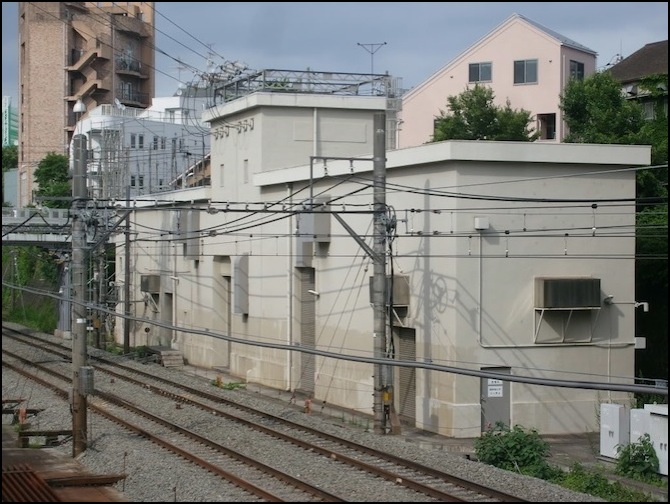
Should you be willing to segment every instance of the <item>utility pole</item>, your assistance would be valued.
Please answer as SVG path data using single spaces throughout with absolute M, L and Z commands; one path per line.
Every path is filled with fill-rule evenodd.
M 124 341 L 123 350 L 124 354 L 128 354 L 130 351 L 130 311 L 131 309 L 130 298 L 130 222 L 129 215 L 127 215 L 125 225 L 125 252 L 124 275 Z M 130 209 L 130 186 L 126 186 L 126 205 L 128 212 Z
M 87 149 L 86 145 L 87 139 L 85 135 L 77 134 L 73 138 L 74 158 L 72 185 L 72 261 L 71 266 L 73 297 L 71 326 L 72 332 L 72 368 L 73 374 L 72 389 L 73 457 L 77 456 L 87 449 L 87 404 L 85 380 L 89 376 L 85 367 L 87 363 L 87 328 L 86 295 L 87 290 L 86 273 L 86 235 L 84 217 L 87 195 Z
M 375 258 L 373 268 L 373 288 L 374 338 L 374 358 L 379 359 L 387 357 L 386 314 L 387 287 L 386 274 L 386 227 L 385 223 L 386 207 L 385 191 L 386 173 L 386 133 L 385 129 L 386 119 L 384 112 L 379 112 L 374 114 L 373 131 L 373 163 L 374 237 L 373 249 Z M 384 434 L 388 432 L 392 402 L 392 367 L 388 365 L 375 364 L 374 383 L 374 431 L 380 434 Z

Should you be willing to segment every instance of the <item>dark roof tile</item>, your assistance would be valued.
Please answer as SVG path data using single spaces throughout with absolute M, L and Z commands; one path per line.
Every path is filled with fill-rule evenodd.
M 622 83 L 628 83 L 637 81 L 646 76 L 654 74 L 668 74 L 668 40 L 656 42 L 647 44 L 643 47 L 610 68 L 609 70 L 612 76 Z

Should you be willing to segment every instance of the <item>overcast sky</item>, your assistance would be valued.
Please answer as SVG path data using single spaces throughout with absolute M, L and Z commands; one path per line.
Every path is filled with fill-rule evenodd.
M 614 60 L 619 53 L 625 58 L 646 44 L 668 39 L 668 2 L 320 2 L 156 2 L 156 96 L 173 95 L 180 82 L 189 83 L 195 78 L 191 66 L 201 72 L 206 70 L 209 47 L 215 66 L 227 61 L 238 61 L 256 69 L 314 70 L 340 72 L 369 73 L 373 65 L 375 73 L 387 73 L 402 78 L 402 87 L 408 89 L 422 82 L 516 12 L 597 52 L 599 68 Z M 2 94 L 12 96 L 15 105 L 18 92 L 18 2 L 2 2 Z

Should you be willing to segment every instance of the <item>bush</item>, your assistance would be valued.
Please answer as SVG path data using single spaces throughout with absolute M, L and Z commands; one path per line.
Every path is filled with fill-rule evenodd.
M 620 482 L 611 482 L 601 473 L 586 469 L 580 464 L 574 464 L 568 472 L 564 471 L 559 467 L 549 465 L 544 459 L 550 455 L 550 445 L 542 440 L 536 430 L 527 430 L 517 425 L 511 430 L 500 421 L 493 428 L 487 431 L 474 441 L 475 452 L 480 461 L 500 468 L 539 478 L 575 491 L 599 497 L 611 502 L 647 502 L 656 500 L 651 495 L 634 489 L 625 488 Z M 621 447 L 619 463 L 638 471 L 643 467 L 648 469 L 651 456 L 648 450 L 653 448 L 648 439 L 641 438 L 640 447 Z M 630 472 L 625 476 L 634 477 Z M 630 460 L 626 464 L 623 459 Z M 630 456 L 623 453 L 630 452 Z M 641 456 L 640 452 L 646 455 Z
M 506 470 L 514 471 L 519 473 L 544 479 L 550 479 L 556 476 L 555 472 L 561 469 L 551 467 L 545 460 L 549 455 L 550 447 L 548 443 L 541 439 L 537 431 L 533 429 L 527 430 L 517 424 L 511 430 L 503 422 L 497 422 L 493 428 L 483 433 L 481 437 L 474 440 L 474 447 L 476 455 L 480 461 Z
M 661 480 L 658 474 L 659 466 L 659 461 L 650 438 L 649 434 L 645 433 L 638 441 L 625 445 L 618 445 L 616 446 L 618 456 L 616 466 L 616 470 L 617 474 L 646 482 L 651 482 L 656 483 Z

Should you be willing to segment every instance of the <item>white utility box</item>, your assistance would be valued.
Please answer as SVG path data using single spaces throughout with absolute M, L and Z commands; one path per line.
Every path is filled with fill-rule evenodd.
M 624 446 L 629 443 L 630 433 L 630 427 L 629 422 L 630 414 L 625 406 L 617 404 L 602 403 L 600 411 L 600 455 L 611 458 L 618 458 L 617 446 Z
M 630 436 L 629 443 L 638 443 L 640 437 L 649 432 L 649 423 L 650 413 L 648 410 L 641 408 L 634 408 L 630 410 Z
M 648 431 L 653 445 L 659 461 L 659 473 L 668 477 L 668 404 L 645 404 L 643 408 L 649 412 L 649 427 Z

